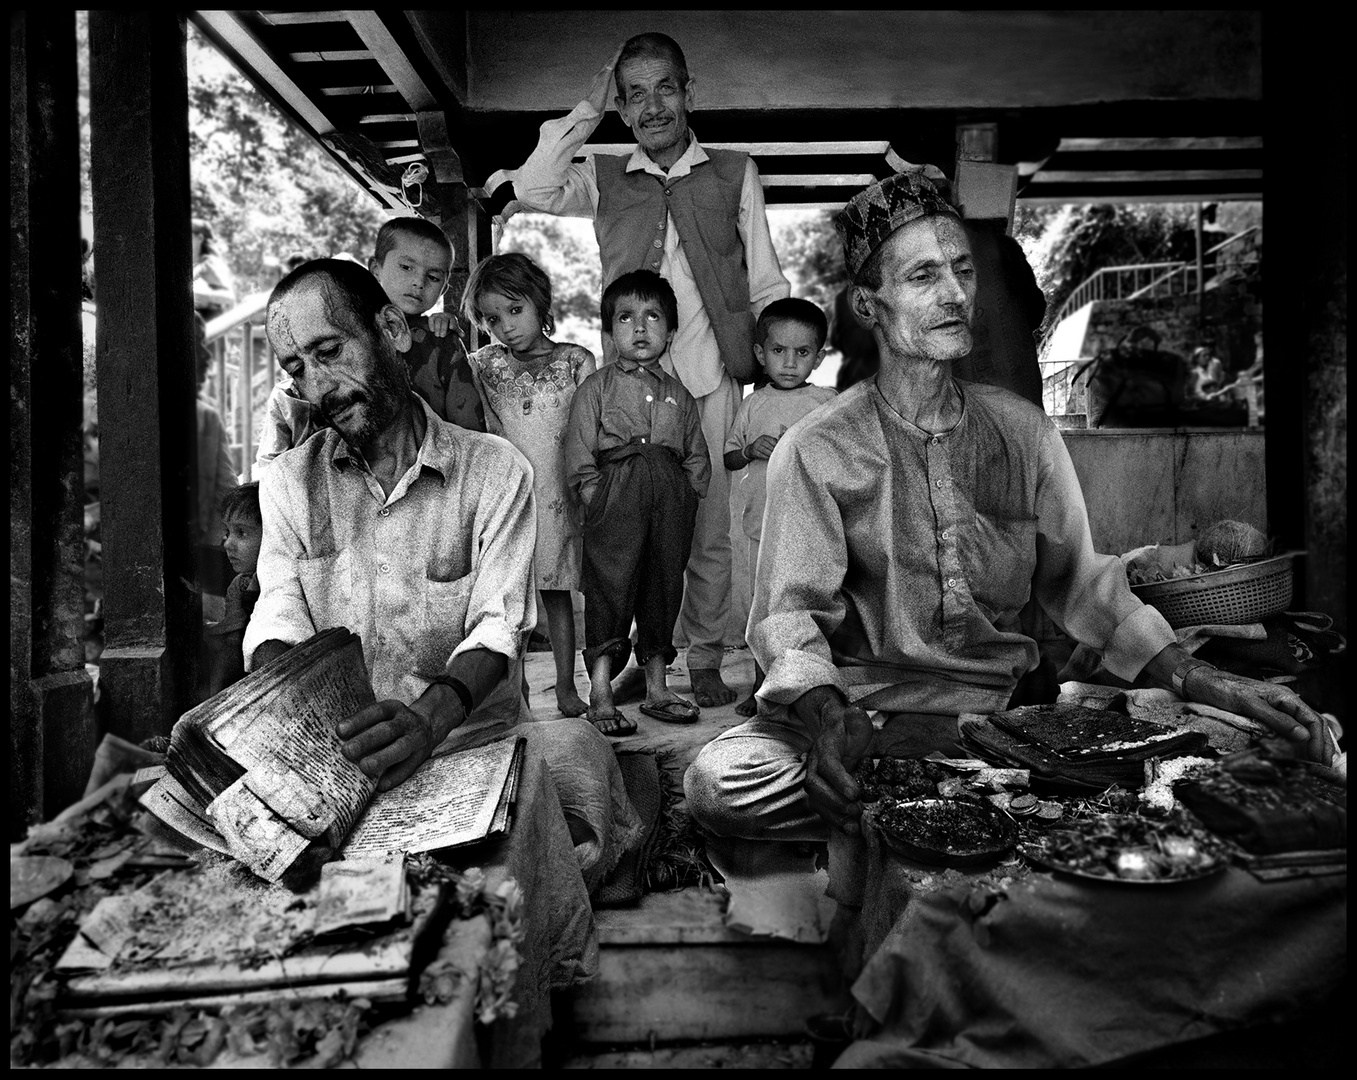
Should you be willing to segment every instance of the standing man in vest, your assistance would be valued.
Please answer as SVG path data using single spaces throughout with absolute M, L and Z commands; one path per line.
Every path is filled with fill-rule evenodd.
M 752 335 L 755 318 L 766 304 L 791 293 L 773 250 L 757 168 L 746 153 L 703 149 L 688 129 L 687 117 L 694 104 L 694 87 L 678 44 L 663 34 L 649 33 L 630 38 L 594 79 L 588 98 L 562 119 L 543 123 L 538 145 L 524 165 L 511 173 L 517 199 L 527 208 L 558 215 L 589 217 L 595 221 L 605 284 L 634 269 L 652 269 L 670 282 L 678 300 L 678 327 L 670 352 L 674 374 L 697 401 L 706 445 L 713 456 L 711 488 L 699 507 L 678 628 L 688 642 L 687 662 L 697 703 L 705 707 L 732 703 L 737 695 L 719 677 L 731 591 L 729 476 L 719 458 L 745 382 L 756 372 Z M 609 96 L 638 141 L 630 155 L 593 155 L 580 164 L 571 161 L 601 121 Z M 615 359 L 605 334 L 605 363 Z

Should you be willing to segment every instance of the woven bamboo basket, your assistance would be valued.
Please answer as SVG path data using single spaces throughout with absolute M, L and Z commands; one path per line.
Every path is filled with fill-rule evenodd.
M 1293 592 L 1293 559 L 1297 552 L 1289 553 L 1226 569 L 1165 581 L 1132 586 L 1132 592 L 1144 602 L 1160 610 L 1172 628 L 1211 624 L 1235 625 L 1255 623 L 1286 610 L 1291 603 Z

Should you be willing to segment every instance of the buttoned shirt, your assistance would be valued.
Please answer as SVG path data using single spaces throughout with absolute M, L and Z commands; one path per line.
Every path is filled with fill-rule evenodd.
M 764 434 L 779 439 L 788 429 L 817 407 L 836 396 L 835 389 L 807 383 L 794 389 L 785 390 L 770 383 L 745 397 L 737 408 L 724 448 L 725 454 L 737 449 L 742 452 Z M 767 459 L 751 458 L 740 472 L 739 488 L 744 502 L 742 524 L 745 536 L 755 540 L 760 538 L 766 499 Z
M 1084 499 L 1060 432 L 1041 410 L 1006 390 L 956 381 L 963 398 L 962 418 L 950 431 L 930 433 L 910 423 L 892 408 L 873 380 L 858 384 L 806 417 L 782 439 L 769 461 L 767 505 L 747 640 L 767 675 L 758 697 L 775 707 L 788 705 L 814 686 L 831 685 L 868 709 L 932 714 L 989 713 L 1005 708 L 1018 679 L 1038 664 L 1038 645 L 1020 631 L 1019 613 L 1031 593 L 1064 631 L 1101 653 L 1107 670 L 1129 681 L 1175 636 L 1162 615 L 1133 596 L 1118 558 L 1094 553 Z
M 711 465 L 695 399 L 676 378 L 663 370 L 658 363 L 647 365 L 621 358 L 589 375 L 574 393 L 564 446 L 567 482 L 586 504 L 602 476 L 596 460 L 601 453 L 637 440 L 668 448 L 675 453 L 699 497 L 705 496 L 711 477 Z
M 517 450 L 500 437 L 465 430 L 442 420 L 417 396 L 427 426 L 416 461 L 387 496 L 362 461 L 332 428 L 277 457 L 259 482 L 263 535 L 256 571 L 261 591 L 244 638 L 244 657 L 249 670 L 256 647 L 272 638 L 293 645 L 328 627 L 343 626 L 358 634 L 377 698 L 414 702 L 454 656 L 475 648 L 501 654 L 509 661 L 509 675 L 479 706 L 475 715 L 515 721 L 523 714 L 518 663 L 526 636 L 536 622 L 531 570 L 536 531 L 531 467 Z
M 595 218 L 600 199 L 593 156 L 577 163 L 572 161 L 603 118 L 587 100 L 563 118 L 542 123 L 538 145 L 522 166 L 500 176 L 513 181 L 516 197 L 526 208 L 562 216 Z M 667 215 L 660 274 L 670 282 L 678 302 L 678 328 L 664 364 L 666 370 L 676 374 L 696 398 L 713 392 L 726 374 L 717 341 L 671 215 Z M 743 242 L 752 313 L 756 316 L 768 302 L 790 295 L 790 286 L 780 268 L 768 227 L 764 196 L 752 158 L 747 164 L 741 194 L 737 228 Z M 676 179 L 689 174 L 695 166 L 710 159 L 692 133 L 685 152 L 666 173 L 638 145 L 627 160 L 626 171 L 643 171 L 661 178 Z

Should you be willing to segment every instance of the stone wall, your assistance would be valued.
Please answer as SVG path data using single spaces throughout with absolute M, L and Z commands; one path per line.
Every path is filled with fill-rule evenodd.
M 1222 360 L 1227 373 L 1246 369 L 1255 360 L 1255 336 L 1262 328 L 1262 302 L 1243 287 L 1232 283 L 1207 291 L 1200 306 L 1195 295 L 1123 300 L 1106 300 L 1093 302 L 1080 352 L 1084 356 L 1092 356 L 1121 342 L 1138 327 L 1151 329 L 1159 335 L 1159 348 L 1187 359 L 1198 346 L 1206 345 Z

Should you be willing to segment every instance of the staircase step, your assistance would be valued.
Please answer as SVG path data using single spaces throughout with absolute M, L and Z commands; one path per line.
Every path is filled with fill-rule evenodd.
M 755 937 L 727 929 L 722 922 L 723 896 L 695 888 L 645 896 L 637 907 L 596 912 L 601 947 L 598 978 L 567 994 L 564 1018 L 578 1044 L 617 1044 L 789 1036 L 801 1036 L 806 1017 L 838 1008 L 841 979 L 829 945 L 812 945 L 768 937 Z

